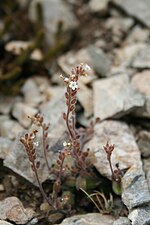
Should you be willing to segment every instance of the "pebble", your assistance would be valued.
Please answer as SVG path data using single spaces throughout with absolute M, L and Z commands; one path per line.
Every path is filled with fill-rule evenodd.
M 150 147 L 149 149 L 150 143 L 150 132 L 149 132 L 145 130 L 141 130 L 138 135 L 138 138 L 137 143 L 142 156 L 143 157 L 145 158 L 150 157 Z
M 150 224 L 150 205 L 145 206 L 140 208 L 135 209 L 132 211 L 130 213 L 128 217 L 132 222 L 132 225 L 146 225 Z
M 97 13 L 102 16 L 106 14 L 107 13 L 109 0 L 100 0 L 102 1 L 96 0 L 90 0 L 89 5 L 88 3 L 90 11 L 93 13 Z
M 133 68 L 144 69 L 148 68 L 149 70 L 150 68 L 150 48 L 148 44 L 146 47 L 147 48 L 142 49 L 142 50 L 137 52 L 134 57 L 131 65 Z
M 12 223 L 4 221 L 5 220 L 0 220 L 0 225 L 14 225 Z

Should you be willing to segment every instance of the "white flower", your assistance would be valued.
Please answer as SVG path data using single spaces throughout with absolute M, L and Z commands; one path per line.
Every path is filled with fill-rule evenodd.
M 83 67 L 84 70 L 87 71 L 91 70 L 91 67 L 87 64 L 86 63 Z
M 66 147 L 68 147 L 72 144 L 69 142 L 65 142 L 67 141 L 63 142 L 63 146 Z
M 64 81 L 68 83 L 69 81 L 70 80 L 66 77 L 65 79 L 64 77 Z
M 70 81 L 69 86 L 72 90 L 78 89 L 78 85 L 77 82 L 74 81 Z

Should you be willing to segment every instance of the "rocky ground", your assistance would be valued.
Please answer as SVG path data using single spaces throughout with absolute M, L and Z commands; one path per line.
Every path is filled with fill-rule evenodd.
M 130 225 L 145 225 L 150 224 L 150 2 L 146 0 L 40 0 L 26 1 L 18 0 L 20 10 L 26 19 L 23 25 L 21 14 L 12 14 L 12 19 L 22 22 L 21 28 L 15 30 L 15 21 L 8 33 L 4 19 L 5 12 L 9 13 L 9 9 L 18 10 L 17 6 L 13 6 L 8 1 L 8 7 L 1 5 L 0 28 L 3 32 L 0 33 L 2 40 L 0 46 L 2 52 L 0 56 L 1 65 L 0 74 L 0 159 L 0 225 L 21 224 L 30 225 L 34 224 L 91 225 Z M 86 145 L 95 156 L 94 166 L 98 174 L 105 179 L 106 186 L 111 186 L 111 175 L 110 170 L 103 147 L 107 141 L 116 145 L 112 157 L 112 161 L 114 168 L 117 162 L 120 169 L 125 171 L 122 181 L 122 192 L 120 198 L 113 193 L 115 209 L 113 213 L 107 214 L 98 213 L 90 202 L 86 210 L 85 204 L 78 203 L 80 207 L 76 207 L 74 215 L 65 219 L 58 215 L 49 215 L 42 207 L 42 199 L 23 147 L 19 140 L 21 135 L 30 129 L 31 123 L 28 117 L 40 113 L 44 116 L 46 122 L 50 122 L 50 129 L 49 133 L 50 145 L 49 153 L 52 164 L 58 149 L 62 146 L 66 129 L 61 114 L 66 111 L 64 100 L 65 86 L 59 78 L 59 74 L 69 74 L 72 67 L 82 62 L 87 63 L 92 69 L 88 77 L 80 80 L 80 89 L 78 93 L 77 120 L 78 126 L 88 127 L 92 118 L 100 117 L 102 122 L 95 126 L 95 133 L 93 137 Z M 42 170 L 39 175 L 47 192 L 49 186 L 48 173 L 42 157 L 41 164 Z M 44 39 L 34 37 L 37 27 L 44 31 Z M 78 202 L 82 193 L 76 192 Z M 38 21 L 36 9 L 38 9 L 39 14 Z M 39 12 L 42 6 L 43 15 Z M 37 7 L 37 1 L 42 4 Z M 23 31 L 29 31 L 26 35 Z M 23 49 L 26 54 L 21 53 Z M 35 25 L 32 31 L 32 24 Z M 42 40 L 39 45 L 39 39 Z

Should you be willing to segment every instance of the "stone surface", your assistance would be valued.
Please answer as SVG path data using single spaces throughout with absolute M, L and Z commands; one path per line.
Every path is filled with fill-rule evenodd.
M 94 152 L 96 158 L 96 162 L 94 164 L 99 173 L 105 176 L 110 179 L 111 177 L 111 173 L 106 154 L 103 148 L 103 147 L 108 140 L 110 144 L 115 144 L 115 148 L 112 155 L 112 163 L 114 170 L 115 168 L 116 163 L 119 163 L 119 168 L 122 169 L 126 169 L 132 166 L 133 165 L 137 165 L 141 166 L 142 163 L 140 157 L 140 152 L 138 148 L 133 135 L 127 124 L 118 121 L 108 120 L 109 121 L 104 121 L 99 124 L 98 123 L 95 127 L 95 134 L 91 140 L 86 144 L 85 149 L 90 147 L 91 152 Z
M 126 75 L 116 75 L 116 76 L 106 79 L 96 80 L 93 85 L 94 93 L 93 102 L 94 100 L 94 115 L 95 117 L 99 117 L 103 120 L 104 119 L 112 117 L 116 117 L 118 118 L 130 112 L 134 109 L 138 107 L 142 107 L 144 104 L 144 99 L 142 95 L 131 85 L 129 77 Z
M 142 208 L 143 207 L 135 209 L 132 211 L 131 212 L 128 217 L 132 222 L 132 225 L 146 225 L 150 224 L 150 206 L 148 205 L 149 206 L 145 206 Z
M 111 62 L 107 55 L 99 48 L 98 48 L 93 45 L 92 45 L 87 48 L 87 51 L 89 55 L 91 63 L 90 63 L 92 67 L 96 72 L 102 76 L 107 76 L 111 66 Z
M 133 68 L 137 68 L 141 69 L 148 68 L 149 70 L 150 66 L 150 48 L 148 45 L 146 48 L 142 49 L 142 50 L 137 52 L 134 57 L 131 65 Z
M 0 138 L 0 157 L 1 159 L 5 159 L 8 154 L 12 144 L 12 141 L 7 138 L 1 137 Z
M 32 107 L 27 105 L 27 104 L 20 102 L 16 102 L 13 107 L 12 114 L 19 122 L 20 124 L 26 128 L 30 126 L 31 122 L 31 120 L 27 117 L 29 116 L 31 117 L 38 113 L 38 110 Z
M 145 158 L 147 159 L 143 159 L 143 165 L 146 176 L 146 178 L 148 186 L 149 192 L 150 190 L 150 158 Z
M 36 19 L 36 4 L 39 3 L 41 4 L 43 11 L 44 23 L 46 30 L 46 35 L 47 41 L 51 44 L 53 44 L 55 40 L 55 32 L 56 34 L 58 27 L 58 23 L 61 21 L 63 24 L 63 28 L 62 26 L 63 32 L 70 34 L 69 33 L 70 31 L 75 29 L 76 27 L 77 29 L 78 23 L 77 19 L 75 16 L 72 12 L 70 7 L 64 1 L 60 0 L 34 0 L 30 5 L 30 10 L 29 14 L 31 19 L 35 21 Z
M 0 220 L 0 225 L 12 225 L 14 224 L 4 221 L 5 220 Z
M 143 130 L 139 132 L 138 137 L 137 143 L 140 151 L 141 151 L 142 156 L 145 158 L 150 157 L 150 132 L 146 131 L 147 130 Z
M 76 215 L 69 218 L 64 219 L 62 223 L 59 225 L 100 225 L 98 224 L 105 225 L 112 225 L 115 220 L 112 216 L 108 215 L 103 215 L 99 213 L 88 213 L 90 214 L 80 215 Z
M 8 118 L 4 119 L 1 119 L 1 115 L 0 117 L 0 135 L 3 137 L 10 138 L 8 139 L 14 140 L 19 132 L 23 131 L 23 127 L 16 121 Z
M 109 0 L 100 0 L 102 1 L 96 0 L 90 0 L 89 5 L 90 11 L 94 13 L 99 13 L 97 14 L 103 15 L 107 13 L 108 5 Z
M 150 12 L 149 14 L 150 8 L 150 4 L 149 0 L 124 0 L 126 1 L 122 0 L 111 0 L 119 6 L 130 15 L 134 17 L 150 28 Z
M 0 202 L 0 210 L 1 214 L 0 215 L 0 219 L 4 220 L 7 219 L 16 223 L 17 224 L 25 224 L 30 220 L 32 219 L 34 215 L 34 211 L 32 209 L 28 208 L 25 209 L 22 204 L 20 200 L 16 197 L 9 197 Z
M 129 219 L 126 217 L 118 217 L 120 218 L 116 220 L 113 224 L 114 225 L 130 225 L 131 224 Z
M 143 95 L 145 99 L 145 103 L 143 107 L 142 108 L 135 111 L 135 115 L 142 117 L 146 117 L 150 118 L 150 87 L 149 89 L 150 85 L 150 71 L 148 70 L 144 70 L 143 72 L 135 74 L 135 75 L 132 80 L 132 85 Z
M 136 25 L 131 31 L 125 41 L 125 43 L 132 44 L 134 44 L 136 42 L 142 42 L 149 43 L 149 39 L 150 33 L 149 29 L 141 27 L 142 26 Z
M 122 199 L 124 203 L 127 207 L 130 210 L 136 207 L 146 204 L 150 202 L 150 191 L 149 193 L 147 182 L 145 178 L 145 174 L 144 173 L 141 165 L 138 166 L 137 164 L 129 168 L 127 172 L 125 174 L 122 179 Z

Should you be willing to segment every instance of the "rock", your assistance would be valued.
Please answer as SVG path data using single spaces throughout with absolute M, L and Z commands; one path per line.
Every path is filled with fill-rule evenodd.
M 92 224 L 96 225 L 100 225 L 98 224 L 105 225 L 112 225 L 115 220 L 112 216 L 108 215 L 103 215 L 99 213 L 88 213 L 90 214 L 80 215 L 76 215 L 69 218 L 64 219 L 62 223 L 59 225 L 94 225 Z
M 145 130 L 141 130 L 138 135 L 138 139 L 137 142 L 139 149 L 140 150 L 143 157 L 145 158 L 150 157 L 150 151 L 149 147 L 150 141 L 150 132 L 149 132 Z
M 5 115 L 9 114 L 14 103 L 14 98 L 13 97 L 3 96 L 1 94 L 0 99 L 0 113 L 4 114 Z
M 150 202 L 150 193 L 148 189 L 147 183 L 145 178 L 145 174 L 144 173 L 141 165 L 139 166 L 136 164 L 129 168 L 127 172 L 125 174 L 122 179 L 122 199 L 124 203 L 127 207 L 130 210 L 136 207 L 146 204 Z
M 8 154 L 10 149 L 12 145 L 12 141 L 7 138 L 1 137 L 0 138 L 0 159 L 5 159 Z
M 23 131 L 23 128 L 18 122 L 8 118 L 2 120 L 0 115 L 0 135 L 3 137 L 10 138 L 8 139 L 14 140 L 19 132 Z
M 20 124 L 26 128 L 30 126 L 31 122 L 31 120 L 27 117 L 29 116 L 31 117 L 38 113 L 38 110 L 32 107 L 27 105 L 27 104 L 20 102 L 16 102 L 13 107 L 12 114 L 19 122 Z
M 29 47 L 33 45 L 33 43 L 28 41 L 24 41 L 15 40 L 8 42 L 5 46 L 5 50 L 12 53 L 16 55 L 20 55 L 23 51 L 28 49 Z M 31 59 L 34 60 L 41 61 L 43 58 L 42 52 L 38 49 L 34 49 L 36 50 L 33 50 L 30 56 Z
M 3 184 L 0 184 L 0 192 L 3 192 L 5 189 Z
M 96 75 L 93 69 L 92 70 L 93 66 L 91 58 L 89 54 L 88 48 L 83 48 L 76 52 L 74 51 L 69 51 L 68 53 L 63 55 L 58 58 L 58 64 L 62 70 L 66 74 L 70 74 L 71 69 L 75 66 L 79 65 L 80 63 L 84 63 L 89 65 L 91 68 L 91 70 L 89 72 L 87 77 L 80 77 L 80 81 L 81 81 L 86 84 L 87 84 L 93 81 L 96 77 Z
M 141 109 L 137 109 L 134 114 L 137 116 L 143 117 L 150 118 L 150 88 L 149 90 L 150 82 L 150 71 L 148 70 L 146 70 L 140 73 L 135 74 L 135 75 L 132 80 L 132 85 L 143 95 L 145 99 L 145 103 L 143 107 Z
M 143 163 L 144 169 L 146 176 L 146 178 L 148 186 L 149 192 L 150 190 L 150 158 L 145 158 L 147 159 L 143 159 Z
M 84 113 L 85 117 L 90 117 L 93 113 L 93 99 L 92 90 L 87 87 L 79 81 L 79 85 L 80 89 L 77 96 L 78 101 L 80 102 L 84 109 Z
M 115 148 L 112 155 L 112 163 L 114 170 L 116 167 L 115 168 L 116 163 L 119 163 L 119 168 L 121 169 L 125 169 L 129 168 L 134 165 L 136 165 L 141 166 L 142 164 L 140 156 L 140 152 L 136 143 L 133 135 L 127 124 L 118 121 L 108 120 L 109 121 L 104 121 L 96 125 L 94 131 L 94 135 L 92 139 L 85 145 L 85 149 L 89 147 L 90 151 L 94 153 L 96 158 L 96 162 L 94 164 L 99 173 L 108 178 L 111 179 L 111 173 L 109 165 L 106 154 L 103 148 L 103 147 L 108 140 L 110 144 L 115 144 Z
M 131 224 L 129 219 L 126 217 L 118 217 L 120 218 L 116 220 L 113 224 L 114 225 L 130 225 Z
M 91 63 L 90 63 L 92 67 L 98 74 L 104 77 L 108 75 L 109 69 L 110 71 L 111 62 L 107 55 L 100 49 L 93 45 L 92 45 L 87 48 L 87 51 L 89 55 Z
M 142 43 L 147 42 L 148 44 L 149 40 L 150 33 L 149 29 L 141 27 L 142 26 L 137 25 L 135 26 L 134 26 L 132 30 L 130 32 L 128 36 L 125 41 L 125 43 L 129 44 L 133 44 L 137 42 L 144 42 Z
M 102 1 L 96 0 L 90 0 L 89 5 L 88 3 L 91 12 L 94 13 L 98 13 L 100 15 L 105 15 L 107 12 L 109 0 L 100 0 Z
M 0 220 L 0 225 L 12 225 L 14 224 L 4 221 L 5 220 Z
M 32 20 L 35 21 L 37 20 L 36 9 L 37 2 L 38 3 L 40 3 L 42 7 L 44 20 L 44 25 L 46 29 L 46 32 L 45 32 L 47 40 L 50 44 L 52 44 L 56 41 L 55 39 L 55 35 L 57 31 L 59 22 L 60 23 L 61 21 L 63 26 L 62 29 L 63 30 L 62 32 L 66 34 L 67 37 L 71 35 L 71 31 L 77 28 L 78 27 L 78 23 L 77 19 L 73 13 L 72 12 L 70 7 L 64 1 L 60 0 L 35 0 L 31 2 L 30 7 L 29 15 Z
M 150 205 L 139 208 L 135 209 L 132 211 L 131 212 L 128 217 L 132 222 L 132 225 L 146 225 L 150 224 L 150 206 L 148 206 Z
M 124 115 L 127 114 L 132 111 L 136 108 L 141 107 L 144 105 L 144 99 L 142 95 L 131 85 L 129 78 L 127 75 L 117 75 L 111 78 L 96 80 L 93 85 L 94 95 L 93 103 L 94 101 L 94 116 L 99 118 L 100 116 L 101 120 L 112 117 L 116 117 L 119 118 Z
M 115 4 L 121 8 L 128 14 L 134 17 L 150 28 L 150 12 L 149 14 L 150 8 L 150 4 L 149 0 L 124 0 L 126 1 L 122 0 L 112 0 Z
M 142 49 L 142 50 L 137 52 L 134 57 L 132 62 L 131 65 L 133 68 L 137 68 L 141 69 L 148 68 L 149 70 L 150 66 L 150 48 L 148 45 L 147 47 Z
M 30 220 L 32 219 L 34 215 L 34 211 L 30 208 L 24 208 L 23 205 L 20 200 L 16 197 L 9 197 L 0 202 L 0 210 L 1 214 L 0 215 L 0 219 L 4 220 L 7 219 L 16 223 L 17 224 L 25 224 Z

